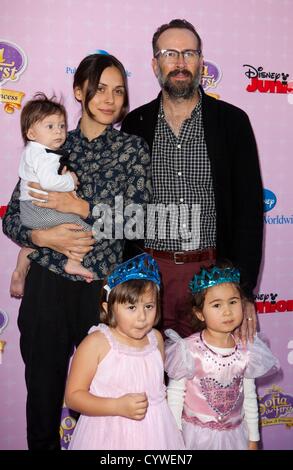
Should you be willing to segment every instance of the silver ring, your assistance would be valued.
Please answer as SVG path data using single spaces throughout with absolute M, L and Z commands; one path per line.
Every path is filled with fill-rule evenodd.
M 252 321 L 254 319 L 252 317 L 248 317 L 247 320 L 248 321 Z

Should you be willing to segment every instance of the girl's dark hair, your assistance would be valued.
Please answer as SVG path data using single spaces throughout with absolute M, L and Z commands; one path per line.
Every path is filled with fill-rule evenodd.
M 75 74 L 74 73 L 73 89 L 78 88 L 82 89 L 86 81 L 88 80 L 84 106 L 88 115 L 93 118 L 93 116 L 89 108 L 89 103 L 96 93 L 99 85 L 101 76 L 104 70 L 108 67 L 116 67 L 121 73 L 125 90 L 123 106 L 121 112 L 116 121 L 119 122 L 123 120 L 128 111 L 129 105 L 129 96 L 126 72 L 121 62 L 113 56 L 108 54 L 91 54 L 83 59 L 77 68 Z
M 126 303 L 135 304 L 140 296 L 141 296 L 150 289 L 154 289 L 156 293 L 156 315 L 154 325 L 158 323 L 160 319 L 160 294 L 155 283 L 147 280 L 130 280 L 117 285 L 110 292 L 108 301 L 106 299 L 106 291 L 103 287 L 100 302 L 100 321 L 107 324 L 112 327 L 117 326 L 113 309 L 115 303 L 120 303 L 124 304 Z M 103 301 L 108 303 L 108 308 L 107 313 L 103 306 Z M 107 279 L 105 279 L 103 286 L 107 284 Z
M 196 315 L 196 312 L 202 312 L 204 305 L 207 289 L 203 289 L 203 290 L 199 292 L 192 295 L 191 303 L 192 311 L 192 317 L 191 322 L 193 330 L 197 332 L 204 330 L 206 327 L 205 321 L 200 320 Z M 232 268 L 234 267 L 230 261 L 226 260 L 219 262 L 218 261 L 216 265 L 212 265 L 208 267 L 203 267 L 208 273 L 216 266 L 223 269 L 226 268 Z M 238 291 L 241 299 L 245 301 L 245 295 L 240 285 L 236 283 L 233 283 Z
M 67 113 L 65 108 L 61 102 L 58 102 L 56 96 L 54 95 L 49 99 L 45 94 L 41 92 L 37 92 L 33 97 L 33 99 L 27 102 L 23 108 L 21 114 L 20 120 L 22 137 L 25 144 L 29 141 L 27 134 L 31 126 L 35 124 L 36 122 L 41 121 L 45 118 L 54 114 L 59 114 L 64 116 L 65 124 L 67 130 Z
M 184 19 L 174 19 L 169 22 L 169 23 L 161 25 L 156 31 L 153 36 L 152 41 L 153 52 L 154 56 L 158 52 L 158 48 L 157 43 L 159 38 L 162 33 L 169 29 L 175 28 L 182 29 L 186 29 L 192 32 L 196 38 L 198 42 L 198 44 L 197 48 L 202 51 L 202 41 L 198 33 L 194 27 L 191 23 Z

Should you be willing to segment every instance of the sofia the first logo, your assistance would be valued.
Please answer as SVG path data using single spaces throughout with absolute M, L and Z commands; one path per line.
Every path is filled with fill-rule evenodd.
M 3 40 L 0 40 L 0 86 L 4 84 L 7 80 L 14 81 L 18 80 L 20 76 L 24 71 L 26 67 L 27 63 L 27 59 L 25 54 L 23 50 L 17 45 L 11 42 Z
M 210 88 L 215 88 L 221 79 L 222 75 L 222 73 L 218 65 L 213 62 L 209 61 L 204 61 L 204 64 L 202 74 L 202 84 L 203 88 L 205 91 Z
M 72 416 L 70 414 L 69 409 L 64 406 L 62 410 L 62 413 L 60 427 L 60 434 L 61 448 L 66 451 L 68 447 L 71 439 L 72 434 L 76 424 L 76 419 Z
M 221 79 L 222 77 L 222 73 L 218 65 L 213 62 L 209 61 L 204 61 L 204 63 L 202 73 L 202 78 L 201 83 L 203 88 L 207 94 L 217 99 L 219 99 L 219 95 L 210 91 L 208 93 L 207 90 L 211 88 L 215 88 Z
M 27 63 L 27 59 L 25 54 L 21 48 L 15 44 L 4 40 L 0 40 L 0 102 L 4 104 L 4 111 L 9 114 L 13 113 L 15 109 L 21 109 L 21 103 L 24 93 L 19 91 L 1 88 L 2 85 L 9 80 L 13 82 L 17 81 L 26 68 Z
M 8 314 L 5 311 L 1 310 L 0 311 L 0 336 L 6 327 L 7 327 L 9 320 Z M 0 339 L 0 364 L 2 364 L 2 357 L 6 343 L 6 341 Z
M 261 66 L 257 68 L 251 65 L 245 64 L 242 66 L 247 68 L 245 75 L 247 77 L 251 80 L 249 85 L 245 88 L 249 92 L 253 92 L 257 91 L 261 93 L 280 93 L 282 94 L 293 93 L 292 83 L 288 83 L 289 74 L 282 72 L 275 72 L 265 71 Z
M 5 311 L 1 310 L 0 311 L 0 334 L 2 333 L 7 326 L 9 321 L 9 319 L 8 315 Z
M 261 421 L 261 426 L 267 426 L 271 425 L 284 424 L 289 427 L 289 428 L 293 426 L 293 398 L 291 395 L 283 393 L 283 389 L 275 385 L 271 387 L 273 388 L 267 390 L 265 395 L 259 398 L 259 409 Z

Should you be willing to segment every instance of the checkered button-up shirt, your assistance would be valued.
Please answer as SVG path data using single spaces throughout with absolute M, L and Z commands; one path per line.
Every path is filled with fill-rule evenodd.
M 145 245 L 150 248 L 167 251 L 178 251 L 202 249 L 216 246 L 216 215 L 214 194 L 210 162 L 205 141 L 202 117 L 202 103 L 201 99 L 192 112 L 190 117 L 183 122 L 178 138 L 173 132 L 165 119 L 163 105 L 161 100 L 152 153 L 153 204 L 148 207 L 147 232 L 147 239 Z

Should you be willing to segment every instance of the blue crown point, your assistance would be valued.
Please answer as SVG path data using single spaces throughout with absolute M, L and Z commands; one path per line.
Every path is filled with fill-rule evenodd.
M 222 283 L 235 283 L 239 284 L 240 280 L 240 273 L 238 269 L 234 268 L 220 268 L 216 266 L 209 270 L 202 268 L 199 274 L 195 274 L 189 284 L 192 294 L 198 293 L 205 289 L 209 288 Z
M 107 278 L 107 283 L 110 289 L 110 290 L 118 285 L 127 281 L 137 279 L 144 280 L 148 280 L 153 282 L 160 287 L 161 282 L 160 278 L 159 269 L 157 262 L 147 253 L 143 253 L 117 266 L 113 271 Z

